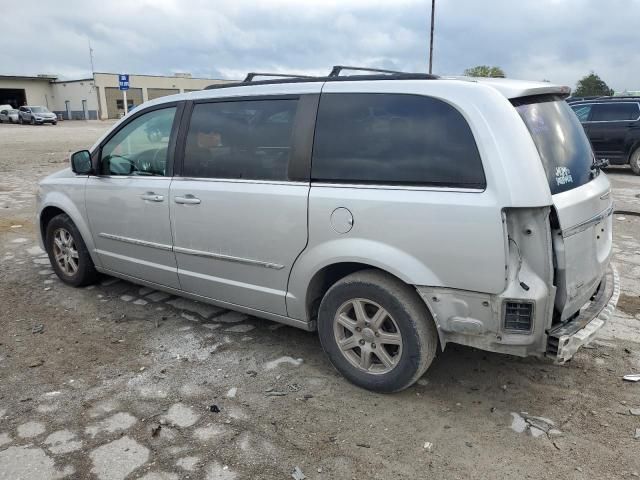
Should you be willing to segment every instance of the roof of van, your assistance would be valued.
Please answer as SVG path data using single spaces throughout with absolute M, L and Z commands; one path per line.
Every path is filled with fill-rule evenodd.
M 205 90 L 212 90 L 272 84 L 283 84 L 315 82 L 330 82 L 369 81 L 386 81 L 421 80 L 427 82 L 442 80 L 453 80 L 476 83 L 492 87 L 507 98 L 510 99 L 528 96 L 552 94 L 568 97 L 571 91 L 570 87 L 544 82 L 498 78 L 454 76 L 439 76 L 416 73 L 402 73 L 387 75 L 353 75 L 318 77 L 293 77 L 255 81 L 232 82 L 224 84 L 216 84 L 209 86 Z
M 398 74 L 372 75 L 347 75 L 320 77 L 291 77 L 266 80 L 235 82 L 211 85 L 204 90 L 190 92 L 162 97 L 150 101 L 149 104 L 159 104 L 177 100 L 198 99 L 213 97 L 226 97 L 225 93 L 212 94 L 216 91 L 231 89 L 228 96 L 236 96 L 245 94 L 249 96 L 256 95 L 287 93 L 290 86 L 296 85 L 303 88 L 304 84 L 367 82 L 394 82 L 412 81 L 417 82 L 441 82 L 467 84 L 476 84 L 485 89 L 489 87 L 508 99 L 513 99 L 541 95 L 555 95 L 565 98 L 569 96 L 571 91 L 570 87 L 544 82 L 509 79 L 455 76 L 450 77 L 416 73 L 402 73 Z M 268 86 L 268 91 L 264 90 L 261 86 Z M 399 84 L 399 90 L 403 89 Z M 278 86 L 282 86 L 281 92 Z

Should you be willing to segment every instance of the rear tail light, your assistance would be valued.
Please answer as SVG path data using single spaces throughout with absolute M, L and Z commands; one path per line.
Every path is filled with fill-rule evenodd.
M 519 333 L 526 333 L 531 332 L 533 319 L 533 302 L 526 302 L 506 301 L 503 305 L 504 330 Z

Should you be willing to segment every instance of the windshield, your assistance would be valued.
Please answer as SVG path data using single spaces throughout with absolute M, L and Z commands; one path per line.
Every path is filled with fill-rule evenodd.
M 513 103 L 532 136 L 547 175 L 549 186 L 552 194 L 564 192 L 588 183 L 592 178 L 592 169 L 594 158 L 590 143 L 577 117 L 566 102 L 559 97 L 553 96 L 543 96 L 524 99 L 514 99 Z
M 32 112 L 35 113 L 47 113 L 49 112 L 47 108 L 38 106 L 34 106 L 36 107 L 30 107 Z

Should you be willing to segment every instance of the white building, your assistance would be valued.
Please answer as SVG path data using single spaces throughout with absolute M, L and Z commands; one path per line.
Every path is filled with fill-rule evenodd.
M 123 92 L 119 90 L 118 73 L 96 73 L 90 78 L 71 80 L 59 80 L 55 75 L 22 76 L 0 75 L 0 105 L 9 104 L 17 108 L 22 105 L 41 105 L 58 114 L 62 115 L 64 119 L 96 119 L 119 118 L 124 112 L 124 99 Z M 127 103 L 129 108 L 158 97 L 203 89 L 209 85 L 230 82 L 226 80 L 195 78 L 183 73 L 172 76 L 129 75 L 129 89 L 127 93 Z

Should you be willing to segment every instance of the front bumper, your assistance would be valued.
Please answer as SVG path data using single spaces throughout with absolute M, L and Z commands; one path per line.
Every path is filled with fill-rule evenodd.
M 45 118 L 37 119 L 36 117 L 35 122 L 36 123 L 40 124 L 49 123 L 55 123 L 57 122 L 57 118 Z
M 618 273 L 614 266 L 610 265 L 593 300 L 589 304 L 577 317 L 570 321 L 552 328 L 548 333 L 547 348 L 546 355 L 560 364 L 564 363 L 572 358 L 579 348 L 590 343 L 595 337 L 597 333 L 607 322 L 616 308 L 620 292 L 620 282 Z

